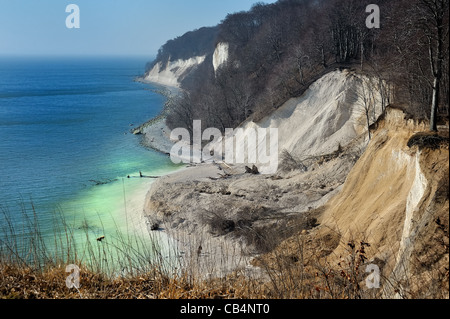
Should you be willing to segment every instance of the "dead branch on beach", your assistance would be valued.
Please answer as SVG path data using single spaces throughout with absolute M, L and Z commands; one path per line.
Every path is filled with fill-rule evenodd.
M 108 184 L 114 182 L 118 180 L 116 179 L 106 179 L 102 180 L 89 180 L 89 182 L 91 182 L 95 184 L 95 186 Z

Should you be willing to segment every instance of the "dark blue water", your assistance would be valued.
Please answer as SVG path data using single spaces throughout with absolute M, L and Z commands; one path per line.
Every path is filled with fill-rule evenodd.
M 94 215 L 105 223 L 112 210 L 143 185 L 142 181 L 126 179 L 126 175 L 138 175 L 140 171 L 148 175 L 159 175 L 176 169 L 167 156 L 144 148 L 140 145 L 140 138 L 129 133 L 133 125 L 138 125 L 158 114 L 164 101 L 163 97 L 149 90 L 150 85 L 134 82 L 135 77 L 143 73 L 147 59 L 108 58 L 100 59 L 0 58 L 0 208 L 11 215 L 14 222 L 20 223 L 23 210 L 32 204 L 39 219 L 45 226 L 47 219 L 49 232 L 52 212 L 59 210 L 71 217 L 77 214 L 84 217 Z M 109 185 L 95 186 L 91 180 L 117 180 Z

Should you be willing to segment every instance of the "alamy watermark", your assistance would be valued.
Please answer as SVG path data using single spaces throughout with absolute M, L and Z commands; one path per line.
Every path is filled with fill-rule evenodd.
M 378 266 L 374 264 L 369 264 L 366 268 L 366 273 L 370 273 L 366 279 L 366 285 L 368 289 L 379 289 L 380 287 L 380 270 Z
M 366 19 L 366 24 L 367 28 L 371 29 L 374 28 L 380 28 L 380 9 L 378 5 L 374 4 L 371 4 L 366 7 L 366 13 L 370 13 L 370 14 Z
M 66 277 L 66 284 L 67 288 L 71 289 L 74 288 L 78 290 L 80 287 L 80 268 L 76 265 L 72 264 L 66 266 L 66 272 L 70 272 L 71 273 L 70 275 Z
M 74 28 L 79 29 L 80 27 L 80 10 L 78 5 L 74 4 L 70 4 L 66 6 L 65 12 L 70 13 L 66 18 L 65 23 L 67 28 L 70 29 Z
M 201 120 L 193 120 L 192 139 L 188 129 L 182 128 L 177 128 L 171 131 L 170 139 L 179 141 L 171 148 L 170 157 L 173 162 L 177 164 L 182 163 L 194 163 L 211 162 L 231 164 L 250 164 L 261 165 L 262 170 L 259 171 L 263 174 L 274 174 L 278 168 L 278 128 L 259 128 L 250 127 L 245 129 L 241 128 L 234 129 L 226 127 L 224 136 L 218 128 L 208 128 L 201 132 Z M 201 146 L 204 141 L 210 141 L 203 147 Z
M 68 29 L 74 29 L 72 28 L 80 29 L 80 9 L 78 5 L 74 4 L 70 4 L 66 6 L 65 12 L 70 13 L 66 18 L 65 24 Z M 378 5 L 374 4 L 369 4 L 366 8 L 366 13 L 371 13 L 366 19 L 366 25 L 368 29 L 376 28 L 380 28 L 380 9 Z

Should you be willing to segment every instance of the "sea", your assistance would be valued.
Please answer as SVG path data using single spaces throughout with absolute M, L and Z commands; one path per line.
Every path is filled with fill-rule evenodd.
M 109 245 L 108 251 L 130 249 L 121 247 L 113 239 L 132 237 L 134 242 L 148 242 L 142 211 L 145 195 L 154 179 L 144 176 L 162 176 L 181 168 L 172 163 L 167 155 L 141 146 L 141 137 L 130 133 L 131 129 L 156 116 L 162 109 L 166 97 L 154 92 L 162 87 L 134 81 L 144 73 L 148 58 L 124 57 L 69 58 L 41 57 L 0 57 L 0 247 L 3 251 L 13 248 L 25 254 L 30 250 L 30 238 L 39 233 L 39 239 L 48 251 L 62 251 L 63 242 L 76 242 L 79 258 L 89 259 L 89 251 L 98 250 L 95 245 Z

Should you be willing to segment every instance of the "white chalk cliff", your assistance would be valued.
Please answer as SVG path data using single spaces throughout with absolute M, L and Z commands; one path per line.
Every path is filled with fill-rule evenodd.
M 229 45 L 230 44 L 221 42 L 217 44 L 216 48 L 213 55 L 213 63 L 214 71 L 216 72 L 223 64 L 227 62 L 229 55 Z
M 188 74 L 205 61 L 206 55 L 198 56 L 192 57 L 186 60 L 180 59 L 173 61 L 169 60 L 165 63 L 161 61 L 155 64 L 151 70 L 146 73 L 144 80 L 163 85 L 175 87 L 180 87 L 181 82 Z M 217 44 L 217 45 L 213 54 L 212 61 L 215 72 L 229 60 L 229 44 L 221 42 Z
M 170 61 L 170 60 L 166 63 L 159 62 L 146 74 L 144 79 L 147 81 L 163 85 L 175 87 L 180 87 L 180 83 L 189 73 L 192 69 L 198 66 L 204 62 L 206 56 L 198 56 L 184 60 L 180 59 L 175 61 Z
M 281 157 L 281 152 L 285 150 L 297 157 L 313 156 L 332 153 L 337 150 L 338 145 L 345 147 L 359 136 L 367 135 L 367 124 L 365 123 L 362 96 L 362 83 L 346 71 L 334 71 L 327 74 L 312 84 L 308 90 L 300 97 L 290 99 L 274 112 L 258 122 L 248 121 L 239 126 L 245 130 L 250 129 L 278 129 L 278 153 L 270 153 L 276 158 Z M 381 113 L 380 97 L 377 92 L 373 97 L 377 116 Z M 269 139 L 258 140 L 258 149 L 269 150 Z M 244 145 L 246 135 L 236 136 L 235 145 Z M 266 171 L 267 167 L 260 165 L 260 172 L 267 172 L 272 170 Z M 248 155 L 245 149 L 244 158 Z M 267 143 L 265 148 L 261 143 Z M 218 143 L 223 143 L 221 138 Z

